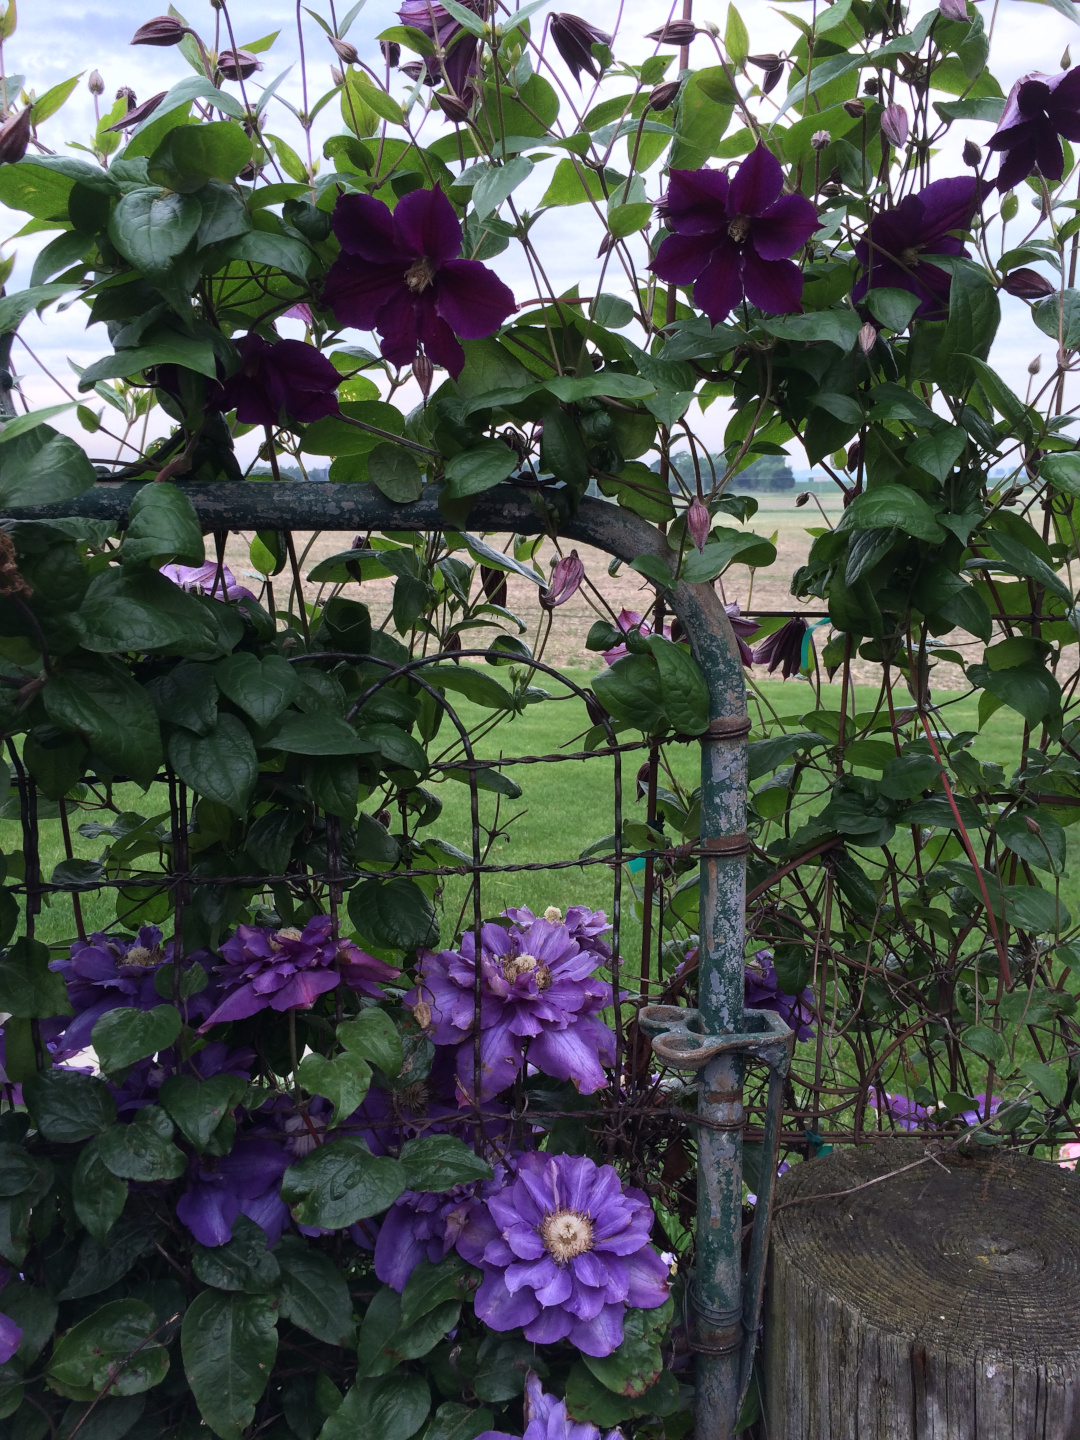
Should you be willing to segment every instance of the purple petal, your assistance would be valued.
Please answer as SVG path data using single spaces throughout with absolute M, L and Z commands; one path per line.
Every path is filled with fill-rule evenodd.
M 215 1247 L 227 1243 L 231 1238 L 233 1223 L 241 1211 L 237 1197 L 222 1185 L 196 1181 L 176 1205 L 176 1215 L 198 1242 L 208 1247 Z
M 454 258 L 440 267 L 434 286 L 436 311 L 456 335 L 464 339 L 483 338 L 495 332 L 517 307 L 512 291 L 488 267 L 477 261 Z
M 649 1309 L 658 1307 L 667 1301 L 669 1290 L 669 1266 L 650 1245 L 625 1260 L 629 1273 L 629 1286 L 627 1294 L 627 1302 L 632 1308 Z
M 713 251 L 724 236 L 724 232 L 710 232 L 703 234 L 672 234 L 663 240 L 650 267 L 659 278 L 673 284 L 683 285 L 692 283 L 708 264 Z
M 742 163 L 731 181 L 727 205 L 729 215 L 760 216 L 779 199 L 783 186 L 783 173 L 779 162 L 773 154 L 760 143 Z
M 753 223 L 750 234 L 751 245 L 764 260 L 776 260 L 788 258 L 804 245 L 818 227 L 818 216 L 813 204 L 804 196 L 792 194 L 782 198 Z
M 791 260 L 765 260 L 749 248 L 744 252 L 743 283 L 748 301 L 771 313 L 788 314 L 800 311 L 803 281 L 802 271 Z
M 416 310 L 419 300 L 403 285 L 399 285 L 377 312 L 374 324 L 382 338 L 380 349 L 384 357 L 399 366 L 411 364 L 417 353 L 418 347 Z
M 710 261 L 698 278 L 693 289 L 693 301 L 707 316 L 714 325 L 723 321 L 743 296 L 741 266 L 738 262 L 738 250 L 734 243 L 725 237 L 722 245 L 716 249 Z
M 414 255 L 427 257 L 439 266 L 458 257 L 461 251 L 462 231 L 452 206 L 440 188 L 413 190 L 401 199 L 393 213 L 394 229 L 398 252 L 406 248 Z
M 723 172 L 704 167 L 698 170 L 672 170 L 665 202 L 665 208 L 669 228 L 684 235 L 700 235 L 717 232 L 725 227 L 728 219 L 729 181 Z
M 533 1343 L 542 1344 L 552 1344 L 566 1337 L 571 1331 L 575 1323 L 574 1317 L 564 1308 L 551 1308 L 540 1312 L 537 1318 L 525 1326 L 525 1337 Z
M 197 1033 L 202 1034 L 213 1024 L 251 1017 L 250 1016 L 267 1007 L 268 1001 L 257 994 L 252 984 L 248 983 L 236 990 L 219 1005 L 199 1028 Z
M 240 1199 L 240 1212 L 258 1224 L 266 1232 L 268 1248 L 274 1246 L 280 1238 L 290 1218 L 288 1207 L 281 1199 L 278 1185 L 251 1199 Z
M 465 360 L 464 352 L 449 324 L 436 314 L 433 303 L 430 308 L 421 312 L 419 331 L 426 354 L 434 363 L 443 366 L 456 381 L 464 366 Z
M 320 995 L 336 987 L 340 978 L 337 970 L 308 970 L 298 972 L 270 999 L 270 1007 L 278 1011 L 300 1008 L 309 1008 Z
M 409 257 L 401 264 L 401 247 L 395 231 L 394 217 L 386 204 L 366 194 L 346 194 L 339 198 L 333 211 L 332 228 L 344 251 L 376 266 L 400 265 L 402 272 L 407 266 Z
M 10 1317 L 5 1314 L 0 1313 L 0 1364 L 5 1364 L 10 1361 L 17 1351 L 22 1339 L 23 1331 Z
M 339 324 L 358 329 L 373 329 L 380 310 L 397 297 L 410 297 L 404 283 L 405 261 L 399 261 L 381 265 L 360 264 L 352 256 L 342 255 L 331 265 L 323 288 L 323 302 L 333 313 Z
M 619 1305 L 605 1305 L 596 1317 L 588 1321 L 577 1321 L 568 1333 L 571 1343 L 586 1354 L 598 1357 L 609 1355 L 622 1343 L 624 1306 Z
M 489 1270 L 475 1294 L 475 1310 L 477 1318 L 494 1330 L 505 1331 L 529 1324 L 540 1312 L 540 1307 L 531 1291 L 523 1290 L 514 1295 L 510 1293 L 500 1272 Z
M 425 1247 L 418 1239 L 415 1232 L 415 1215 L 404 1206 L 395 1205 L 388 1213 L 380 1229 L 374 1252 L 374 1266 L 377 1277 L 400 1293 L 414 1268 L 425 1257 Z

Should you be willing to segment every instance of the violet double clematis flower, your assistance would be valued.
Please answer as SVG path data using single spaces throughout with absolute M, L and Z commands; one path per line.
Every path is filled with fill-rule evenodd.
M 270 344 L 255 332 L 250 332 L 237 342 L 240 359 L 238 371 L 224 382 L 208 402 L 223 411 L 235 410 L 238 421 L 243 424 L 273 426 L 289 421 L 308 423 L 339 412 L 336 391 L 342 377 L 328 359 L 312 346 L 297 340 L 286 339 Z
M 500 1161 L 494 1167 L 493 1179 L 455 1187 L 444 1193 L 403 1192 L 382 1221 L 374 1251 L 374 1270 L 379 1279 L 401 1293 L 415 1266 L 425 1259 L 438 1264 L 454 1247 L 467 1226 L 473 1209 L 506 1185 L 515 1167 L 515 1161 L 511 1156 L 506 1162 Z
M 555 1395 L 543 1393 L 540 1380 L 534 1371 L 529 1373 L 526 1379 L 524 1411 L 526 1426 L 522 1440 L 623 1440 L 621 1430 L 611 1430 L 604 1435 L 591 1421 L 574 1422 L 568 1415 L 565 1400 L 559 1400 Z M 476 1440 L 518 1440 L 505 1432 L 489 1431 L 481 1432 Z
M 805 245 L 818 226 L 818 216 L 811 202 L 799 194 L 782 195 L 783 173 L 778 160 L 760 143 L 729 180 L 724 172 L 708 168 L 672 171 L 664 207 L 666 224 L 673 233 L 661 243 L 651 268 L 659 278 L 675 285 L 693 285 L 693 300 L 715 326 L 744 299 L 770 313 L 800 312 L 803 278 L 799 267 L 789 258 Z
M 227 964 L 219 969 L 224 997 L 200 1028 L 201 1034 L 214 1024 L 246 1018 L 268 1007 L 278 1011 L 310 1008 L 317 998 L 342 981 L 352 989 L 375 998 L 384 998 L 378 984 L 398 977 L 399 970 L 369 955 L 347 940 L 332 937 L 333 921 L 331 915 L 316 915 L 302 929 L 239 925 L 236 934 L 220 947 Z
M 597 1092 L 609 1083 L 603 1065 L 614 1063 L 614 1033 L 596 1015 L 612 1003 L 611 985 L 594 976 L 600 956 L 579 946 L 563 924 L 536 919 L 526 930 L 488 922 L 482 928 L 479 962 L 481 979 L 480 1031 L 481 1101 L 490 1099 L 513 1083 L 526 1060 L 544 1074 L 572 1082 L 583 1095 Z M 465 932 L 460 951 L 421 952 L 417 986 L 403 1002 L 413 1008 L 422 1003 L 430 1010 L 429 1034 L 437 1045 L 457 1045 L 456 1079 L 463 1104 L 474 1097 L 474 996 L 477 962 L 474 932 Z
M 798 1041 L 808 1040 L 814 1036 L 813 992 L 808 986 L 797 997 L 781 990 L 770 949 L 756 951 L 752 960 L 746 964 L 744 971 L 744 1005 L 749 1008 L 774 1010 L 795 1033 Z
M 585 906 L 570 906 L 564 914 L 558 907 L 550 906 L 546 908 L 542 917 L 537 917 L 528 906 L 505 909 L 502 913 L 525 933 L 539 918 L 552 925 L 565 925 L 568 934 L 583 951 L 592 951 L 605 963 L 610 963 L 612 950 L 601 937 L 612 929 L 604 911 L 593 911 Z
M 526 1340 L 545 1345 L 566 1339 L 586 1354 L 599 1357 L 612 1353 L 622 1341 L 626 1308 L 652 1309 L 665 1304 L 668 1294 L 669 1267 L 649 1242 L 653 1218 L 648 1198 L 639 1190 L 623 1186 L 615 1169 L 578 1156 L 535 1153 L 519 1157 L 515 1179 L 473 1209 L 457 1244 L 458 1252 L 485 1275 L 474 1299 L 477 1318 L 495 1332 L 523 1327 Z
M 249 1217 L 266 1232 L 269 1246 L 276 1243 L 289 1219 L 288 1208 L 279 1196 L 281 1180 L 292 1159 L 283 1146 L 271 1137 L 240 1136 L 227 1156 L 216 1158 L 205 1156 L 192 1158 L 190 1187 L 177 1203 L 176 1214 L 198 1242 L 208 1247 L 220 1246 L 232 1238 L 232 1228 L 240 1213 Z
M 172 564 L 161 567 L 161 574 L 187 592 L 222 601 L 231 601 L 243 598 L 255 599 L 253 592 L 239 583 L 230 568 L 225 565 L 218 566 L 215 561 L 209 561 L 201 566 L 187 566 Z
M 969 229 L 980 200 L 980 182 L 974 177 L 961 176 L 938 180 L 902 200 L 894 209 L 877 214 L 870 222 L 866 236 L 855 245 L 855 254 L 863 269 L 851 292 L 856 305 L 864 299 L 868 289 L 886 287 L 906 290 L 921 300 L 915 318 L 942 319 L 947 312 L 952 277 L 944 270 L 923 259 L 924 255 L 968 256 L 968 251 L 955 232 Z
M 1011 89 L 999 124 L 989 143 L 989 148 L 1004 155 L 996 183 L 1000 191 L 1011 189 L 1037 170 L 1047 181 L 1059 181 L 1063 176 L 1064 160 L 1061 137 L 1073 142 L 1080 140 L 1080 71 L 1080 66 L 1054 76 L 1032 73 L 1022 77 Z
M 380 333 L 382 355 L 396 365 L 410 365 L 421 351 L 457 378 L 465 363 L 459 339 L 479 339 L 496 332 L 516 306 L 512 291 L 481 262 L 461 258 L 462 230 L 451 204 L 439 188 L 415 190 L 402 198 L 394 211 L 369 195 L 347 194 L 338 199 L 331 222 L 343 250 L 327 275 L 322 298 L 340 324 Z

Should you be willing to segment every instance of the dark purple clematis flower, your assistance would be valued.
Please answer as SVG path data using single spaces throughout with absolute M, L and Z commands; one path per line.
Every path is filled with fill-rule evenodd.
M 868 1097 L 868 1103 L 892 1121 L 896 1128 L 905 1131 L 917 1130 L 927 1122 L 930 1113 L 927 1107 L 918 1104 L 901 1093 L 872 1092 Z
M 444 53 L 444 58 L 430 57 L 425 60 L 426 82 L 435 86 L 444 80 L 456 96 L 463 98 L 469 77 L 477 72 L 478 39 L 465 30 L 437 0 L 405 0 L 397 14 L 402 24 L 420 31 L 436 42 Z M 481 13 L 473 0 L 463 0 L 464 4 L 476 13 Z
M 731 181 L 723 172 L 709 168 L 672 171 L 665 206 L 665 221 L 672 234 L 661 243 L 651 269 L 662 279 L 676 285 L 693 285 L 693 300 L 715 326 L 743 299 L 771 313 L 791 313 L 801 310 L 802 272 L 789 258 L 805 245 L 818 226 L 818 216 L 811 202 L 799 194 L 782 195 L 783 173 L 778 160 L 760 143 L 740 166 Z
M 484 1278 L 475 1296 L 476 1317 L 493 1330 L 502 1331 L 523 1327 L 526 1339 L 544 1345 L 566 1339 L 584 1353 L 598 1357 L 610 1354 L 622 1343 L 625 1308 L 653 1309 L 666 1303 L 669 1267 L 648 1241 L 653 1221 L 650 1203 L 642 1191 L 623 1186 L 616 1171 L 584 1157 L 535 1153 L 519 1158 L 516 1178 L 472 1210 L 456 1245 L 460 1255 L 483 1270 Z
M 603 1435 L 595 1425 L 588 1421 L 576 1422 L 568 1416 L 565 1400 L 559 1400 L 555 1395 L 543 1393 L 540 1380 L 534 1371 L 529 1373 L 526 1379 L 524 1411 L 526 1427 L 522 1440 L 623 1440 L 622 1431 L 612 1430 Z M 476 1440 L 518 1440 L 506 1432 L 489 1431 L 481 1432 Z
M 654 633 L 651 623 L 638 612 L 632 611 L 624 607 L 619 613 L 616 623 L 618 629 L 625 633 L 637 629 L 643 637 Z M 602 653 L 605 663 L 611 665 L 629 653 L 624 643 Z M 668 639 L 671 635 L 670 625 L 664 625 L 662 634 Z
M 581 1093 L 592 1094 L 609 1083 L 602 1065 L 614 1063 L 614 1034 L 596 1015 L 612 1002 L 611 985 L 595 977 L 598 955 L 580 947 L 564 925 L 536 919 L 526 930 L 488 922 L 481 929 L 481 1005 L 480 1014 L 481 1100 L 488 1100 L 513 1083 L 526 1059 L 542 1073 L 573 1082 Z M 417 987 L 403 1002 L 413 1007 L 423 1003 L 430 1012 L 429 1033 L 436 1044 L 457 1046 L 457 1081 L 463 1103 L 472 1098 L 474 1086 L 474 990 L 476 970 L 475 934 L 466 931 L 459 951 L 421 952 Z
M 515 308 L 513 293 L 482 263 L 460 258 L 463 232 L 451 205 L 440 189 L 413 191 L 400 200 L 393 214 L 384 203 L 364 194 L 344 194 L 335 205 L 332 224 L 343 252 L 330 268 L 324 288 L 324 300 L 340 324 L 380 333 L 382 355 L 396 365 L 412 364 L 421 351 L 456 378 L 464 366 L 464 354 L 457 337 L 474 340 L 493 334 Z
M 923 259 L 923 254 L 965 256 L 969 253 L 955 232 L 969 229 L 980 199 L 980 183 L 975 177 L 953 177 L 933 182 L 918 193 L 907 196 L 894 209 L 880 213 L 870 223 L 866 237 L 856 243 L 855 254 L 863 269 L 853 288 L 852 299 L 859 304 L 869 289 L 883 287 L 904 289 L 921 299 L 916 318 L 942 318 L 947 311 L 951 277 L 947 272 Z
M 738 601 L 724 604 L 725 612 L 728 616 L 739 648 L 740 657 L 745 667 L 750 667 L 754 661 L 753 652 L 747 642 L 747 638 L 755 633 L 760 626 L 756 620 L 742 616 Z
M 209 403 L 224 411 L 234 410 L 241 424 L 272 426 L 289 421 L 308 423 L 336 413 L 339 407 L 335 391 L 342 377 L 328 359 L 312 346 L 297 340 L 287 339 L 271 344 L 254 332 L 250 332 L 237 343 L 240 359 L 239 369 L 209 399 Z
M 796 1034 L 796 1039 L 801 1042 L 814 1036 L 813 993 L 809 986 L 796 996 L 785 993 L 781 988 L 773 963 L 771 951 L 764 949 L 756 952 L 752 960 L 746 964 L 744 972 L 744 1003 L 748 1008 L 774 1010 Z
M 754 663 L 765 664 L 770 674 L 782 667 L 782 678 L 786 679 L 797 674 L 803 665 L 804 643 L 808 628 L 806 621 L 800 617 L 793 617 L 778 630 L 769 635 L 752 652 Z
M 282 1145 L 270 1137 L 240 1136 L 229 1155 L 222 1157 L 193 1157 L 191 1181 L 188 1190 L 176 1204 L 177 1216 L 199 1243 L 211 1248 L 224 1244 L 231 1238 L 233 1224 L 241 1212 L 259 1224 L 267 1234 L 268 1246 L 276 1243 L 289 1219 L 289 1212 L 279 1193 L 282 1176 L 292 1160 Z
M 601 68 L 591 49 L 594 44 L 611 46 L 612 36 L 598 29 L 576 15 L 565 13 L 550 16 L 550 33 L 557 50 L 580 86 L 582 72 L 587 72 L 593 79 L 600 80 Z
M 358 992 L 382 999 L 377 983 L 397 978 L 399 970 L 367 954 L 347 940 L 332 937 L 333 921 L 331 915 L 316 915 L 302 929 L 239 925 L 236 934 L 220 947 L 227 964 L 219 969 L 224 998 L 200 1028 L 200 1034 L 214 1024 L 246 1018 L 268 1007 L 278 1011 L 309 1008 L 320 995 L 334 988 L 341 981 Z
M 1055 76 L 1033 73 L 1020 78 L 1010 91 L 1001 120 L 989 143 L 989 149 L 1004 153 L 996 183 L 1000 191 L 1011 189 L 1037 170 L 1047 181 L 1059 181 L 1063 176 L 1064 160 L 1061 137 L 1073 142 L 1080 140 L 1080 66 Z
M 168 579 L 190 593 L 201 595 L 217 600 L 237 600 L 245 597 L 253 600 L 256 598 L 250 590 L 238 582 L 229 567 L 225 565 L 219 567 L 215 561 L 209 561 L 201 566 L 187 566 L 172 564 L 161 567 L 161 573 Z

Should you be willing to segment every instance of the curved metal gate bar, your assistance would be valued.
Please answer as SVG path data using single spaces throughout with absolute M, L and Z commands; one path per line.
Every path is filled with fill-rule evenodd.
M 770 1012 L 744 1012 L 744 939 L 748 715 L 742 664 L 728 617 L 712 585 L 679 583 L 669 593 L 669 602 L 682 625 L 706 680 L 710 697 L 710 726 L 701 739 L 702 762 L 699 1010 L 651 1005 L 642 1012 L 642 1026 L 655 1036 L 656 1053 L 666 1064 L 700 1070 L 694 1348 L 698 1351 L 695 1433 L 699 1440 L 729 1440 L 748 1381 L 756 1329 L 769 1210 L 766 1180 L 775 1170 L 768 1157 L 792 1037 Z M 394 505 L 373 488 L 343 484 L 255 481 L 185 487 L 205 531 L 272 529 L 333 530 L 444 530 L 455 528 L 439 510 L 437 486 L 413 504 Z M 743 1067 L 747 1052 L 769 1064 L 772 1076 L 759 1197 L 745 1297 L 741 1270 Z M 663 537 L 646 521 L 609 503 L 585 498 L 574 516 L 559 523 L 559 535 L 598 548 L 626 562 L 647 554 L 668 559 Z M 477 496 L 467 517 L 470 529 L 536 535 L 547 528 L 529 493 L 502 487 Z M 44 520 L 74 515 L 123 521 L 141 483 L 100 484 L 76 499 L 58 505 L 3 510 L 0 520 Z

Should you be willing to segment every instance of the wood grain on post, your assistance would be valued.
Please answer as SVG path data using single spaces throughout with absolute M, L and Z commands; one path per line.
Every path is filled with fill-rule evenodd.
M 763 1397 L 769 1440 L 1080 1440 L 1080 1179 L 1052 1164 L 1001 1152 L 964 1159 L 953 1152 L 841 1197 L 810 1199 L 859 1186 L 919 1161 L 927 1153 L 921 1142 L 891 1141 L 836 1153 L 795 1167 L 778 1182 L 766 1314 Z

